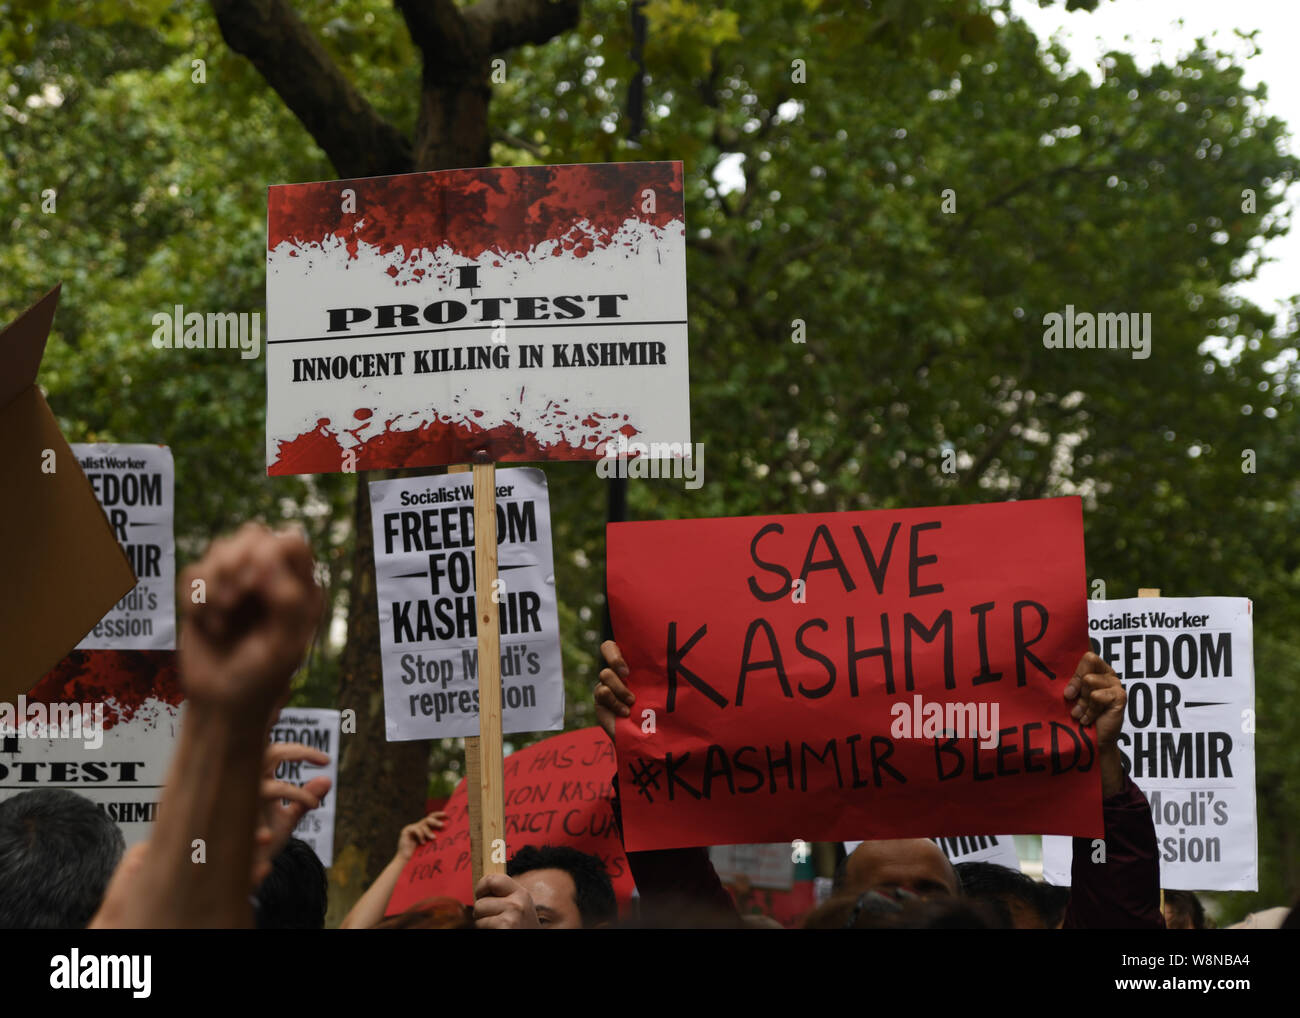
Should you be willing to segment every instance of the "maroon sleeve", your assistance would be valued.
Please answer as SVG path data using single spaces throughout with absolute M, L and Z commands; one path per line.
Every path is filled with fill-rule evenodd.
M 1160 906 L 1160 883 L 1158 845 L 1149 802 L 1129 776 L 1125 775 L 1124 789 L 1103 801 L 1105 836 L 1105 862 L 1091 862 L 1094 852 L 1092 839 L 1073 838 L 1072 881 L 1071 896 L 1063 923 L 1065 929 L 1164 929 L 1164 921 Z
M 626 852 L 630 870 L 638 891 L 642 922 L 652 926 L 687 926 L 697 928 L 709 926 L 737 926 L 741 920 L 731 895 L 722 884 L 712 864 L 707 848 L 696 848 Z M 618 779 L 616 774 L 612 780 L 613 793 L 611 805 L 622 841 L 624 835 Z

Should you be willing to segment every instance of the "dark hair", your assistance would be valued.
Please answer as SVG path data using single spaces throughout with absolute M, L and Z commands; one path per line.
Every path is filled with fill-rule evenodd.
M 327 908 L 328 887 L 325 869 L 313 849 L 303 840 L 291 837 L 284 847 L 272 860 L 272 869 L 259 888 L 255 897 L 256 929 L 324 929 Z
M 0 929 L 83 929 L 98 910 L 109 881 L 125 849 L 124 837 L 115 822 L 86 797 L 61 789 L 29 790 L 0 803 Z
M 598 857 L 567 846 L 524 846 L 517 851 L 507 864 L 507 875 L 513 877 L 539 869 L 559 869 L 569 874 L 575 885 L 575 902 L 585 928 L 591 928 L 605 922 L 614 922 L 617 918 L 617 903 L 610 878 L 603 863 Z
M 1039 886 L 1033 879 L 1017 869 L 985 861 L 972 861 L 958 864 L 954 867 L 958 874 L 966 895 L 970 898 L 984 902 L 996 910 L 1009 926 L 1013 924 L 1008 900 L 1017 901 L 1031 909 L 1038 915 L 1045 925 L 1054 926 L 1049 920 L 1046 899 Z
M 971 861 L 957 864 L 955 868 L 959 874 L 967 895 L 971 897 L 984 898 L 995 896 L 1011 896 L 1036 906 L 1039 897 L 1038 886 L 1034 880 L 1018 869 L 983 861 Z
M 1044 882 L 1037 885 L 1040 901 L 1040 911 L 1043 916 L 1045 924 L 1050 928 L 1056 928 L 1062 923 L 1071 898 L 1071 888 L 1067 886 L 1060 886 Z
M 1193 929 L 1206 929 L 1206 918 L 1203 906 L 1194 892 L 1181 890 L 1166 890 L 1164 892 L 1164 903 L 1176 912 L 1189 918 Z

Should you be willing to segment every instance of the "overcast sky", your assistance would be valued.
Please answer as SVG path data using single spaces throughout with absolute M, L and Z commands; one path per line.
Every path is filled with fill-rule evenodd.
M 1194 48 L 1196 38 L 1205 38 L 1217 48 L 1244 56 L 1248 49 L 1234 31 L 1260 30 L 1257 41 L 1263 53 L 1245 62 L 1245 83 L 1251 87 L 1262 81 L 1267 86 L 1266 110 L 1286 122 L 1291 140 L 1300 126 L 1300 61 L 1292 51 L 1300 28 L 1300 0 L 1103 0 L 1096 12 L 1065 12 L 1063 1 L 1041 10 L 1035 0 L 1012 0 L 1012 9 L 1044 41 L 1056 33 L 1072 57 L 1072 65 L 1095 74 L 1099 56 L 1110 49 L 1131 53 L 1143 68 L 1159 60 L 1169 64 Z M 1264 249 L 1276 261 L 1263 267 L 1257 280 L 1243 284 L 1238 291 L 1262 307 L 1276 311 L 1279 302 L 1300 291 L 1300 225 L 1293 225 L 1290 233 Z M 1300 185 L 1293 185 L 1289 192 L 1291 220 L 1300 201 Z M 1297 147 L 1292 139 L 1288 150 L 1295 154 Z

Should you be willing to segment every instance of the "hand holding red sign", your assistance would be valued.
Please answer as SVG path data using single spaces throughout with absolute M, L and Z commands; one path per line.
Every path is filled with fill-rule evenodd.
M 634 887 L 610 804 L 611 782 L 614 772 L 613 745 L 594 727 L 555 735 L 514 753 L 505 759 L 505 838 L 508 858 L 524 846 L 566 845 L 599 857 L 609 873 L 620 905 L 628 900 Z M 468 904 L 477 899 L 471 875 L 468 808 L 465 781 L 459 783 L 440 818 L 436 835 L 425 839 L 402 865 L 385 912 L 390 916 L 434 897 L 449 896 Z
M 476 929 L 541 929 L 532 896 L 513 879 L 503 874 L 488 874 L 481 879 L 475 889 L 474 914 Z
M 628 850 L 810 838 L 830 840 L 1054 830 L 1090 837 L 1102 832 L 1094 734 L 1062 716 L 1063 684 L 1087 645 L 1080 501 L 1058 500 L 901 511 L 617 524 L 608 528 L 610 606 L 627 668 L 636 675 L 637 718 L 607 678 L 623 684 L 616 667 L 603 672 L 602 723 L 614 712 Z M 1090 721 L 1115 707 L 1114 694 L 1087 672 L 1080 679 L 1080 700 Z M 900 723 L 914 709 L 926 727 Z M 985 730 L 961 728 L 978 717 Z
M 611 640 L 603 643 L 600 648 L 606 667 L 599 674 L 600 681 L 595 690 L 596 715 L 599 724 L 609 737 L 611 741 L 615 741 L 615 717 L 629 717 L 636 698 L 626 684 L 630 672 L 617 643 Z
M 443 829 L 447 816 L 446 811 L 437 811 L 429 814 L 421 820 L 405 826 L 400 833 L 396 856 L 404 862 L 410 859 L 418 847 L 436 837 L 438 831 Z

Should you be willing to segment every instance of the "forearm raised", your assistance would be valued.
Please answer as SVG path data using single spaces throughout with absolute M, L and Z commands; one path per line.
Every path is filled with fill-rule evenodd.
M 178 927 L 251 927 L 250 881 L 259 803 L 258 795 L 265 719 L 250 719 L 226 708 L 198 703 L 187 706 L 147 856 L 149 879 L 139 890 L 139 921 L 130 925 Z
M 356 902 L 340 925 L 339 929 L 368 929 L 383 919 L 386 908 L 399 879 L 406 862 L 401 857 L 395 856 L 388 864 L 372 884 Z

